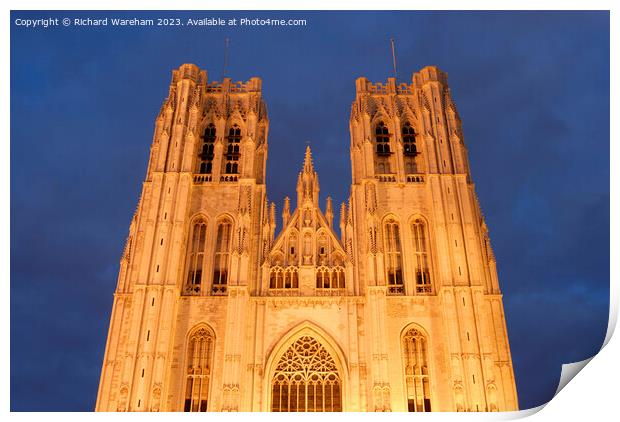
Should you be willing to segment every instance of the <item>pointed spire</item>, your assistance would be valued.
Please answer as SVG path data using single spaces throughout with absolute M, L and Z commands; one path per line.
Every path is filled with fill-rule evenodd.
M 340 212 L 340 229 L 341 239 L 344 244 L 346 237 L 346 229 L 345 231 L 346 223 L 346 206 L 344 202 L 341 203 Z
M 269 210 L 269 223 L 271 226 L 275 226 L 275 203 L 272 202 L 270 205 Z
M 314 173 L 314 169 L 313 165 L 312 158 L 311 150 L 309 145 L 306 146 L 303 170 L 304 173 Z
M 269 238 L 271 243 L 273 242 L 274 238 L 276 222 L 275 221 L 276 208 L 275 203 L 272 202 L 270 205 L 269 212 L 269 217 L 270 227 Z
M 290 199 L 287 195 L 284 200 L 284 205 L 282 214 L 283 224 L 283 229 L 286 227 L 290 218 Z
M 333 218 L 334 216 L 332 206 L 332 198 L 328 196 L 326 200 L 326 209 L 325 216 L 329 225 L 330 228 L 333 228 Z
M 348 202 L 347 223 L 352 225 L 352 199 L 350 196 Z
M 310 145 L 306 147 L 304 162 L 302 171 L 299 173 L 297 185 L 297 193 L 298 209 L 305 201 L 309 201 L 316 207 L 318 207 L 318 198 L 319 190 L 318 177 L 313 166 Z

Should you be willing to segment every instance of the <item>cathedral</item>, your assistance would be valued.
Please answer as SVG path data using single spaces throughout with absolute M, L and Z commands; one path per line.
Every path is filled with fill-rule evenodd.
M 323 205 L 319 202 L 319 181 L 309 146 L 300 167 L 295 195 L 285 200 L 279 217 L 267 198 L 266 173 L 269 121 L 260 77 L 244 82 L 208 81 L 207 72 L 190 63 L 173 70 L 169 93 L 156 120 L 147 171 L 121 260 L 96 404 L 96 411 L 249 411 L 300 412 L 321 411 L 474 412 L 518 410 L 518 403 L 502 300 L 488 230 L 474 190 L 460 121 L 447 84 L 447 74 L 430 65 L 413 74 L 410 83 L 399 83 L 392 77 L 385 83 L 373 83 L 363 77 L 357 78 L 350 116 L 350 154 L 352 178 L 348 200 L 335 209 L 329 196 Z

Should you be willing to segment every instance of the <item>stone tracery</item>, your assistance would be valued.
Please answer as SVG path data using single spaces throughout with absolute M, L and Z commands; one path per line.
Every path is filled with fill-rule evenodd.
M 273 412 L 342 411 L 341 380 L 337 367 L 333 358 L 323 345 L 311 336 L 305 335 L 295 341 L 285 352 L 281 357 L 277 365 L 272 379 L 271 388 L 272 397 L 271 408 Z

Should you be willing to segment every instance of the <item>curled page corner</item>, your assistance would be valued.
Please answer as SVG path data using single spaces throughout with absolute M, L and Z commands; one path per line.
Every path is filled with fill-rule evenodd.
M 593 356 L 584 360 L 567 364 L 563 364 L 560 376 L 560 381 L 552 399 L 545 403 L 536 407 L 521 410 L 513 412 L 506 412 L 502 413 L 499 419 L 505 420 L 509 420 L 525 418 L 536 414 L 549 404 L 553 399 L 594 357 Z
M 582 369 L 595 357 L 593 355 L 592 357 L 576 362 L 565 364 L 562 365 L 562 369 L 558 386 L 554 394 L 554 398 Z

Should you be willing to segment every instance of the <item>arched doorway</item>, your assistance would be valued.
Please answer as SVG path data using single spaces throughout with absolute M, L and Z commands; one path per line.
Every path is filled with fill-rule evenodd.
M 282 355 L 276 365 L 271 382 L 271 410 L 275 412 L 311 412 L 315 411 L 328 412 L 335 412 L 342 411 L 342 379 L 333 357 L 323 345 L 311 335 L 302 335 L 290 345 Z

